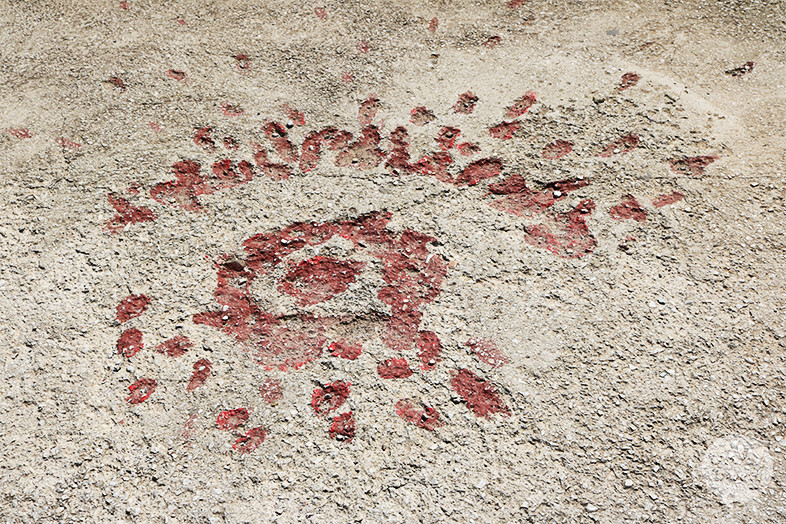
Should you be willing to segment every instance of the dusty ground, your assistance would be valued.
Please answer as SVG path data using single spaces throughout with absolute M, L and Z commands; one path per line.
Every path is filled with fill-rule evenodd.
M 0 519 L 6 522 L 785 522 L 784 411 L 784 185 L 786 141 L 786 5 L 783 1 L 731 2 L 421 2 L 31 2 L 0 0 L 0 125 L 2 273 L 0 277 L 1 399 Z M 307 221 L 325 237 L 303 241 L 287 226 Z M 456 142 L 433 140 L 445 125 L 461 130 Z M 472 111 L 453 108 L 466 91 L 478 98 Z M 337 357 L 341 340 L 361 356 Z

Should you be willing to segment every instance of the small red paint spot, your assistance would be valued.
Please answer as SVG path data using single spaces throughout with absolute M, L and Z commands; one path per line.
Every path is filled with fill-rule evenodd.
M 323 7 L 318 7 L 314 9 L 316 16 L 322 20 L 326 20 L 327 16 L 327 12 L 325 8 Z
M 221 110 L 223 115 L 233 117 L 241 116 L 245 111 L 237 105 L 227 104 L 221 104 Z
M 116 77 L 110 77 L 108 81 L 111 84 L 117 88 L 121 92 L 125 92 L 127 88 L 126 84 L 124 82 L 121 78 L 114 76 Z
M 536 101 L 537 97 L 536 93 L 532 92 L 527 92 L 525 95 L 515 100 L 512 106 L 507 110 L 506 115 L 507 118 L 516 118 L 526 113 Z
M 350 383 L 338 381 L 333 383 L 328 384 L 321 388 L 316 388 L 313 393 L 311 405 L 317 415 L 322 415 L 328 413 L 337 409 L 345 403 L 350 393 Z
M 597 241 L 590 231 L 586 222 L 596 206 L 592 200 L 582 200 L 573 210 L 565 213 L 556 213 L 546 214 L 542 222 L 525 228 L 526 235 L 525 240 L 530 244 L 536 247 L 547 250 L 556 255 L 566 258 L 577 258 L 591 253 L 597 247 Z
M 419 351 L 418 356 L 421 362 L 421 369 L 428 370 L 432 370 L 441 359 L 440 355 L 442 351 L 441 342 L 435 333 L 431 331 L 422 331 L 418 333 L 418 339 L 416 344 Z
M 269 404 L 275 404 L 283 398 L 283 392 L 281 382 L 276 379 L 267 377 L 260 388 L 261 399 Z
M 542 155 L 544 158 L 552 160 L 560 159 L 568 154 L 572 151 L 572 143 L 564 140 L 558 140 L 545 146 Z
M 462 173 L 458 175 L 453 183 L 456 185 L 475 185 L 482 180 L 494 177 L 500 174 L 502 170 L 502 160 L 493 158 L 485 158 L 473 162 L 466 166 Z
M 136 223 L 153 221 L 157 218 L 154 212 L 148 208 L 143 206 L 132 206 L 129 201 L 121 197 L 108 194 L 107 197 L 108 201 L 117 213 L 105 223 L 105 229 L 115 234 L 119 233 L 127 226 Z
M 353 82 L 354 78 L 354 77 L 351 71 L 347 71 L 342 74 L 341 78 L 343 82 L 348 84 Z
M 267 434 L 264 428 L 260 426 L 249 430 L 238 438 L 232 446 L 234 450 L 238 451 L 242 454 L 249 453 L 253 451 L 264 442 Z
M 139 329 L 131 328 L 122 333 L 117 342 L 117 352 L 127 358 L 130 358 L 143 349 L 143 334 Z
M 251 69 L 251 59 L 246 53 L 240 53 L 233 56 L 236 62 L 236 66 L 239 71 L 245 72 Z
M 161 125 L 156 122 L 149 122 L 148 125 L 153 131 L 157 133 L 161 131 Z
M 244 425 L 248 420 L 250 415 L 246 408 L 238 408 L 235 409 L 224 411 L 219 414 L 216 421 L 217 428 L 223 430 L 234 430 Z
M 166 356 L 175 358 L 184 355 L 186 352 L 194 347 L 193 343 L 187 336 L 176 336 L 155 347 L 155 352 L 166 355 Z
M 212 371 L 212 363 L 206 359 L 198 359 L 193 366 L 193 372 L 186 389 L 188 393 L 204 385 L 207 380 L 210 376 Z
M 131 404 L 138 404 L 147 400 L 155 391 L 157 387 L 157 383 L 156 380 L 148 378 L 143 378 L 138 380 L 129 386 L 130 394 L 127 398 L 127 402 Z
M 499 45 L 500 45 L 502 40 L 500 36 L 495 35 L 488 38 L 482 45 L 485 47 L 492 49 Z
M 435 17 L 430 20 L 428 24 L 428 30 L 432 32 L 434 32 L 437 30 L 439 23 L 438 19 Z
M 395 404 L 397 414 L 406 421 L 416 425 L 418 427 L 432 431 L 439 427 L 444 426 L 444 422 L 440 420 L 440 415 L 434 408 L 427 406 L 420 407 L 418 402 L 412 399 L 401 399 Z
M 147 295 L 142 294 L 138 295 L 130 295 L 123 298 L 116 308 L 116 317 L 119 323 L 123 323 L 133 318 L 140 316 L 148 307 L 151 301 Z
M 179 25 L 183 25 L 183 26 L 187 25 L 186 21 L 184 19 L 180 18 L 176 19 L 176 21 Z
M 489 417 L 495 413 L 500 413 L 504 415 L 510 415 L 510 410 L 504 401 L 496 391 L 494 385 L 482 379 L 467 369 L 461 369 L 457 372 L 453 372 L 453 377 L 451 381 L 451 386 L 466 402 L 468 407 L 478 416 Z
M 641 77 L 637 74 L 632 72 L 628 72 L 622 75 L 620 84 L 617 88 L 618 91 L 622 91 L 629 88 L 635 86 L 639 81 Z
M 381 106 L 379 99 L 372 95 L 360 105 L 358 116 L 358 120 L 361 125 L 370 125 L 376 117 L 378 111 Z
M 7 132 L 13 136 L 19 139 L 29 139 L 33 136 L 28 129 L 21 128 L 17 129 L 7 129 Z
M 687 175 L 695 177 L 700 177 L 704 175 L 704 169 L 719 158 L 714 155 L 707 155 L 678 159 L 671 159 L 670 162 L 672 171 L 677 174 Z
M 446 126 L 441 129 L 438 133 L 435 139 L 440 148 L 444 150 L 448 150 L 453 148 L 455 142 L 461 133 L 461 132 L 458 128 Z
M 500 367 L 509 361 L 506 356 L 502 353 L 493 341 L 484 339 L 470 339 L 465 344 L 479 360 L 493 367 Z
M 457 148 L 459 152 L 462 156 L 473 156 L 480 153 L 480 147 L 473 143 L 469 142 L 465 142 L 458 145 Z
M 362 54 L 368 53 L 370 50 L 370 46 L 367 41 L 362 41 L 358 43 L 357 47 L 357 51 Z
M 352 411 L 335 416 L 329 430 L 330 437 L 336 440 L 348 443 L 352 441 L 356 434 L 356 426 Z
M 656 198 L 653 202 L 653 206 L 657 208 L 663 207 L 667 205 L 673 204 L 683 199 L 685 195 L 678 191 L 674 191 L 674 192 L 663 194 Z
M 120 2 L 119 1 L 119 5 L 122 10 L 128 10 L 129 8 L 128 2 L 124 0 Z
M 333 356 L 349 360 L 354 360 L 359 357 L 363 349 L 360 344 L 353 344 L 343 339 L 331 343 L 328 348 Z
M 355 282 L 356 277 L 366 264 L 362 262 L 336 259 L 318 256 L 302 261 L 298 265 L 293 265 L 278 287 L 279 291 L 297 298 L 299 305 L 313 305 L 330 299 L 345 291 L 351 283 Z
M 514 8 L 514 9 L 522 6 L 527 3 L 525 2 L 528 0 L 510 0 L 505 4 L 510 8 Z
M 627 153 L 639 146 L 640 140 L 639 136 L 631 133 L 621 138 L 606 145 L 599 155 L 597 156 L 606 158 L 618 154 Z
M 631 195 L 626 195 L 621 203 L 611 208 L 609 212 L 613 219 L 619 220 L 628 219 L 632 219 L 639 222 L 642 222 L 646 220 L 647 212 L 643 209 L 638 201 Z
M 385 379 L 402 378 L 406 378 L 412 375 L 413 373 L 408 364 L 407 360 L 404 358 L 391 358 L 379 364 L 377 370 L 381 378 Z
M 305 116 L 303 112 L 299 111 L 287 104 L 283 104 L 282 108 L 285 113 L 287 117 L 292 123 L 292 125 L 296 126 L 300 126 L 305 124 Z
M 753 69 L 755 65 L 755 62 L 749 61 L 739 67 L 725 71 L 725 74 L 736 77 L 744 75 L 750 73 Z
M 513 122 L 503 122 L 494 126 L 489 129 L 489 133 L 491 137 L 502 140 L 507 140 L 511 138 L 514 134 L 522 125 L 515 121 Z
M 226 150 L 237 150 L 239 146 L 237 142 L 234 138 L 230 136 L 226 136 L 223 140 L 223 144 Z
M 82 147 L 82 145 L 70 140 L 63 137 L 58 137 L 55 141 L 56 144 L 64 148 L 71 149 L 77 149 Z
M 459 96 L 458 100 L 454 106 L 454 110 L 456 113 L 467 114 L 471 114 L 474 110 L 477 103 L 479 99 L 479 97 L 469 91 L 467 91 Z
M 187 76 L 185 72 L 183 71 L 171 69 L 165 72 L 165 74 L 169 77 L 177 81 L 181 82 L 186 80 Z
M 412 109 L 411 114 L 410 121 L 415 124 L 421 126 L 425 125 L 435 119 L 435 114 L 424 106 L 420 106 Z

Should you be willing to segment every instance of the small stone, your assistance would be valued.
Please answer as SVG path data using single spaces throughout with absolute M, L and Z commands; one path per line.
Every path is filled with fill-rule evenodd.
M 633 485 L 633 481 L 630 479 L 626 479 L 623 484 L 625 488 L 631 488 Z
M 586 511 L 592 513 L 598 511 L 599 508 L 596 506 L 592 504 L 588 504 L 586 507 Z

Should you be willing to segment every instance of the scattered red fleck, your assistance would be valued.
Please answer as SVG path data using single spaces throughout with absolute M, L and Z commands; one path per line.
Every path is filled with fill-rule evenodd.
M 187 79 L 187 76 L 185 72 L 178 70 L 171 69 L 167 71 L 166 70 L 166 75 L 173 79 L 177 81 L 183 81 Z
M 628 72 L 622 75 L 620 84 L 617 88 L 618 91 L 622 91 L 629 88 L 635 86 L 639 81 L 641 77 L 637 74 L 632 72 Z
M 533 191 L 528 187 L 524 178 L 518 174 L 513 174 L 504 180 L 489 186 L 489 190 L 492 195 L 502 195 L 489 204 L 493 208 L 518 216 L 529 215 L 541 212 L 555 204 L 556 202 L 565 198 L 567 193 L 588 185 L 590 180 L 582 179 L 568 179 L 547 183 L 541 191 Z
M 251 69 L 251 59 L 246 53 L 240 53 L 233 56 L 236 62 L 236 66 L 239 71 L 245 72 Z
M 428 30 L 432 32 L 434 32 L 437 30 L 439 23 L 438 19 L 435 17 L 430 20 L 428 26 Z
M 191 413 L 184 424 L 182 430 L 180 434 L 184 440 L 190 440 L 195 430 L 197 415 L 196 413 Z
M 126 330 L 122 333 L 117 342 L 117 347 L 118 353 L 129 359 L 142 349 L 143 349 L 143 333 L 138 329 L 133 328 Z
M 419 350 L 418 357 L 421 362 L 421 369 L 426 370 L 432 370 L 441 359 L 440 355 L 442 350 L 441 343 L 436 333 L 429 331 L 420 331 L 418 334 L 417 347 Z
M 260 388 L 260 393 L 262 400 L 270 404 L 275 404 L 283 398 L 283 394 L 281 382 L 276 379 L 268 377 L 264 382 Z
M 646 220 L 647 214 L 646 210 L 642 208 L 639 202 L 631 195 L 626 195 L 621 203 L 611 208 L 609 212 L 613 219 L 619 220 L 628 219 L 632 219 L 639 222 L 642 222 Z
M 379 108 L 380 108 L 380 100 L 373 95 L 371 95 L 367 100 L 361 103 L 358 114 L 358 120 L 361 125 L 370 125 L 376 116 Z
M 116 213 L 113 217 L 109 219 L 105 225 L 105 229 L 116 234 L 121 232 L 128 225 L 140 222 L 146 222 L 153 221 L 157 218 L 154 212 L 148 208 L 143 206 L 132 206 L 129 201 L 121 197 L 115 196 L 110 193 L 107 196 L 108 201 L 114 208 Z
M 725 71 L 725 74 L 732 76 L 741 76 L 746 74 L 752 71 L 755 65 L 755 62 L 749 61 L 739 67 Z
M 685 195 L 678 191 L 674 191 L 670 193 L 663 194 L 656 198 L 653 202 L 653 206 L 657 208 L 663 207 L 677 202 L 683 199 Z
M 536 101 L 537 97 L 536 93 L 530 91 L 521 97 L 515 100 L 512 106 L 507 110 L 506 115 L 507 118 L 516 118 L 526 113 Z
M 129 185 L 128 189 L 127 191 L 131 194 L 135 194 L 133 195 L 139 194 L 139 189 L 140 191 L 141 185 L 136 181 L 132 181 Z
M 174 163 L 172 169 L 176 176 L 175 180 L 157 184 L 151 189 L 150 194 L 153 199 L 165 205 L 176 205 L 188 211 L 200 212 L 202 208 L 197 196 L 204 195 L 248 183 L 254 176 L 253 166 L 246 161 L 239 162 L 236 171 L 231 161 L 227 159 L 222 161 L 215 162 L 212 166 L 212 176 L 200 175 L 200 164 L 193 161 L 183 161 Z M 214 142 L 208 137 L 210 144 Z
M 239 147 L 237 142 L 234 138 L 230 136 L 226 136 L 223 140 L 223 144 L 226 149 L 231 150 L 235 150 Z
M 82 147 L 82 145 L 70 140 L 63 137 L 58 137 L 55 141 L 56 144 L 64 148 L 71 149 L 77 149 Z
M 494 385 L 482 379 L 467 369 L 461 369 L 453 373 L 453 377 L 451 381 L 451 386 L 466 402 L 468 407 L 478 416 L 489 417 L 495 413 L 500 413 L 504 415 L 510 415 L 510 410 L 504 401 L 496 391 Z
M 28 129 L 22 128 L 17 129 L 7 129 L 7 132 L 13 136 L 19 139 L 29 139 L 33 136 Z
M 328 348 L 333 356 L 349 360 L 356 360 L 360 355 L 363 349 L 360 344 L 352 344 L 343 339 L 331 343 Z
M 356 434 L 356 425 L 351 411 L 334 417 L 329 432 L 331 438 L 348 443 L 352 441 Z
M 345 71 L 342 75 L 341 78 L 343 82 L 348 84 L 353 82 L 354 78 L 353 73 L 349 71 Z
M 502 43 L 501 42 L 502 40 L 500 36 L 494 36 L 489 37 L 482 45 L 484 45 L 483 46 L 491 49 Z
M 458 100 L 454 106 L 454 110 L 456 113 L 467 114 L 471 114 L 474 110 L 479 97 L 469 91 L 467 91 L 459 96 Z
M 617 154 L 623 153 L 627 153 L 639 146 L 640 140 L 639 136 L 631 133 L 622 137 L 619 139 L 606 145 L 602 151 L 597 155 L 600 157 L 610 157 Z
M 554 254 L 566 258 L 577 258 L 591 253 L 597 247 L 597 241 L 589 230 L 586 221 L 595 207 L 594 202 L 588 199 L 582 201 L 570 212 L 546 214 L 544 222 L 525 228 L 526 234 L 525 240 L 530 244 L 536 247 L 548 250 Z
M 510 122 L 503 122 L 494 126 L 489 129 L 489 133 L 491 137 L 502 140 L 507 140 L 511 138 L 514 134 L 521 126 L 521 124 L 517 122 L 514 121 Z
M 137 295 L 129 295 L 122 299 L 116 308 L 116 317 L 119 323 L 123 323 L 133 318 L 140 316 L 148 307 L 151 300 L 147 295 L 141 294 Z
M 232 446 L 234 449 L 242 454 L 249 453 L 253 451 L 264 442 L 267 434 L 264 428 L 260 426 L 249 430 L 238 438 Z
M 509 361 L 505 355 L 500 351 L 496 344 L 492 340 L 482 339 L 470 339 L 465 344 L 479 360 L 493 367 L 500 367 Z
M 362 41 L 358 43 L 357 48 L 358 52 L 362 54 L 368 53 L 370 50 L 370 46 L 367 41 Z
M 301 126 L 305 124 L 305 117 L 304 113 L 292 107 L 288 104 L 283 104 L 282 108 L 285 113 L 287 117 L 292 123 L 292 125 L 297 126 Z
M 207 380 L 210 376 L 212 371 L 212 363 L 208 360 L 203 358 L 196 361 L 193 366 L 193 372 L 186 389 L 188 393 L 204 385 Z
M 240 116 L 244 113 L 244 110 L 238 106 L 230 104 L 222 104 L 221 107 L 222 112 L 225 116 L 229 116 L 233 117 Z
M 430 110 L 423 106 L 420 106 L 413 109 L 412 108 L 410 121 L 416 125 L 423 126 L 435 119 L 434 113 Z
M 127 88 L 126 84 L 124 82 L 120 77 L 114 76 L 115 77 L 110 77 L 108 81 L 110 83 L 116 87 L 121 91 L 119 92 L 125 92 Z
M 322 20 L 326 20 L 327 16 L 327 12 L 325 8 L 323 7 L 318 7 L 314 9 L 315 14 Z
M 444 150 L 448 150 L 453 148 L 455 142 L 461 133 L 461 132 L 458 128 L 446 126 L 441 129 L 438 133 L 435 139 L 439 146 Z
M 502 170 L 502 160 L 494 158 L 485 158 L 473 162 L 466 166 L 462 173 L 458 175 L 453 183 L 456 185 L 475 185 L 482 180 L 494 177 L 500 174 Z
M 220 412 L 217 418 L 216 423 L 218 429 L 225 430 L 234 430 L 244 425 L 248 420 L 250 415 L 246 408 L 237 408 Z
M 704 175 L 704 169 L 719 158 L 715 155 L 707 155 L 678 159 L 674 158 L 670 160 L 671 168 L 674 173 L 687 175 L 695 177 L 700 177 Z
M 196 129 L 195 135 L 193 141 L 197 145 L 207 152 L 214 152 L 216 147 L 214 139 L 211 136 L 212 128 L 208 126 L 207 127 Z
M 459 152 L 462 156 L 474 156 L 480 152 L 480 147 L 473 143 L 469 142 L 465 142 L 458 145 L 457 148 Z
M 557 140 L 545 146 L 542 155 L 544 158 L 552 160 L 560 159 L 568 154 L 572 151 L 572 143 L 564 140 Z
M 161 131 L 161 125 L 156 122 L 149 122 L 148 124 L 151 129 L 155 132 L 157 133 Z
M 336 259 L 317 256 L 290 266 L 290 270 L 278 286 L 278 291 L 296 297 L 299 305 L 311 305 L 326 301 L 345 291 L 351 283 L 355 282 L 357 276 L 366 264 L 362 262 Z
M 171 357 L 179 357 L 185 354 L 186 352 L 194 347 L 193 343 L 187 336 L 176 336 L 155 347 L 155 352 Z
M 327 384 L 321 388 L 316 388 L 313 393 L 311 405 L 317 415 L 322 415 L 328 413 L 337 409 L 345 403 L 350 393 L 350 383 L 338 381 L 333 383 Z
M 439 427 L 444 426 L 444 422 L 440 420 L 440 415 L 434 408 L 427 406 L 419 407 L 418 402 L 412 399 L 401 399 L 395 405 L 397 414 L 405 420 L 421 428 L 433 431 Z
M 382 379 L 402 378 L 406 378 L 412 375 L 413 373 L 408 364 L 407 360 L 404 358 L 391 358 L 378 364 L 378 373 Z
M 150 378 L 141 378 L 129 386 L 130 394 L 127 398 L 127 402 L 131 404 L 138 404 L 147 400 L 155 391 L 157 387 L 157 381 Z
M 119 2 L 119 5 L 122 10 L 128 10 L 129 8 L 128 2 L 125 0 Z
M 517 8 L 524 5 L 525 4 L 527 0 L 510 0 L 505 4 L 510 8 Z

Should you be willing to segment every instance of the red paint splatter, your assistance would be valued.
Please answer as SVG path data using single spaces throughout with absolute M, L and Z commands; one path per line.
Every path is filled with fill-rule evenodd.
M 465 344 L 479 360 L 493 367 L 497 368 L 509 362 L 508 358 L 503 354 L 492 340 L 482 339 L 470 339 Z
M 619 139 L 608 144 L 604 148 L 597 156 L 606 158 L 618 154 L 627 153 L 639 146 L 640 140 L 639 136 L 635 134 L 629 134 Z
M 212 175 L 200 175 L 200 164 L 193 161 L 183 161 L 174 163 L 172 169 L 176 177 L 175 180 L 157 184 L 151 189 L 150 194 L 153 199 L 165 205 L 176 205 L 188 211 L 201 212 L 202 208 L 197 196 L 206 195 L 247 183 L 253 178 L 254 170 L 250 163 L 242 161 L 237 164 L 237 171 L 231 161 L 228 159 L 216 162 L 212 166 Z
M 294 108 L 287 104 L 283 104 L 282 108 L 286 115 L 289 120 L 295 126 L 301 126 L 305 124 L 305 117 L 304 113 Z
M 183 26 L 187 25 L 186 21 L 184 19 L 180 18 L 176 19 L 176 21 L 179 25 L 183 25 Z
M 235 60 L 237 69 L 241 72 L 246 72 L 251 69 L 251 59 L 246 53 L 240 53 L 233 56 Z
M 237 142 L 234 138 L 230 136 L 226 136 L 225 138 L 224 136 L 223 143 L 224 147 L 228 150 L 237 150 L 239 146 Z
M 77 149 L 82 147 L 82 145 L 70 140 L 63 137 L 58 137 L 55 141 L 56 144 L 64 148 L 71 149 Z
M 161 125 L 155 122 L 149 122 L 148 124 L 151 129 L 155 132 L 157 133 L 161 131 Z
M 373 95 L 371 95 L 367 100 L 361 103 L 358 114 L 358 120 L 361 125 L 370 125 L 375 118 L 380 107 L 380 100 Z
M 21 128 L 17 129 L 7 129 L 7 132 L 13 136 L 19 139 L 29 139 L 33 136 L 28 129 Z
M 133 318 L 140 316 L 148 307 L 151 301 L 147 295 L 141 294 L 137 295 L 129 295 L 122 299 L 116 308 L 116 317 L 119 323 L 123 323 Z
M 568 154 L 572 151 L 572 143 L 564 140 L 558 140 L 545 146 L 542 155 L 544 158 L 552 160 L 560 159 Z
M 260 426 L 249 430 L 238 438 L 232 446 L 234 450 L 238 451 L 242 454 L 249 453 L 253 451 L 264 442 L 267 434 L 264 428 Z
M 356 434 L 356 425 L 351 411 L 334 417 L 329 432 L 331 438 L 348 443 L 352 441 Z
M 125 92 L 127 88 L 127 87 L 123 80 L 119 77 L 114 76 L 116 77 L 110 77 L 108 81 L 110 83 L 117 88 L 118 88 L 120 92 Z
M 547 250 L 556 255 L 566 258 L 577 258 L 591 253 L 597 247 L 597 241 L 590 232 L 586 222 L 595 207 L 594 202 L 588 199 L 582 201 L 572 210 L 566 213 L 554 213 L 545 215 L 543 223 L 525 227 L 526 235 L 525 240 L 533 246 Z
M 283 392 L 281 383 L 279 380 L 268 377 L 264 382 L 260 388 L 261 399 L 269 404 L 275 404 L 283 398 Z
M 454 112 L 462 114 L 471 114 L 474 110 L 477 103 L 479 99 L 479 97 L 469 91 L 467 91 L 459 96 L 458 100 L 454 106 Z
M 448 150 L 453 148 L 455 142 L 461 133 L 459 129 L 454 127 L 444 126 L 438 133 L 435 139 L 438 145 L 444 150 Z
M 628 72 L 622 75 L 620 84 L 617 88 L 618 91 L 622 91 L 629 88 L 635 86 L 639 81 L 641 77 L 637 74 L 632 72 Z
M 129 8 L 128 2 L 125 0 L 119 2 L 119 5 L 122 10 L 128 10 Z
M 133 328 L 126 330 L 122 333 L 117 342 L 117 352 L 127 358 L 130 358 L 140 351 L 144 347 L 143 340 L 143 333 L 138 329 Z
M 353 82 L 354 78 L 354 76 L 351 71 L 347 71 L 342 74 L 341 78 L 343 82 L 348 84 Z
M 223 115 L 233 117 L 241 116 L 245 111 L 237 105 L 227 104 L 221 104 L 221 110 Z
M 502 40 L 500 36 L 495 35 L 488 38 L 482 45 L 485 47 L 492 49 L 494 48 L 498 45 L 500 45 Z
M 687 175 L 695 177 L 700 177 L 704 175 L 704 169 L 719 158 L 714 155 L 707 155 L 705 156 L 700 156 L 678 159 L 675 158 L 670 160 L 671 168 L 674 173 L 683 175 Z
M 626 195 L 621 203 L 611 208 L 609 212 L 613 219 L 619 220 L 628 219 L 632 219 L 639 222 L 642 222 L 646 220 L 647 214 L 646 210 L 642 208 L 639 202 L 631 195 Z
M 358 43 L 357 47 L 357 51 L 362 54 L 368 53 L 370 50 L 370 46 L 367 41 L 362 41 Z
M 338 381 L 333 383 L 328 384 L 321 388 L 316 388 L 313 393 L 311 405 L 317 415 L 322 415 L 328 413 L 337 409 L 345 403 L 350 393 L 350 383 Z
M 349 360 L 356 360 L 360 355 L 363 349 L 360 344 L 352 344 L 343 339 L 331 343 L 328 348 L 333 356 Z
M 503 122 L 494 126 L 489 129 L 489 133 L 491 137 L 502 140 L 507 140 L 511 138 L 517 130 L 521 127 L 520 123 L 514 121 L 512 122 Z
M 157 381 L 150 378 L 141 378 L 129 386 L 130 394 L 127 398 L 127 402 L 131 404 L 138 404 L 147 400 L 155 391 L 157 387 Z
M 250 415 L 246 408 L 237 408 L 220 412 L 217 417 L 216 424 L 217 428 L 223 430 L 234 430 L 244 425 L 248 420 Z
M 136 223 L 153 221 L 157 218 L 154 212 L 148 208 L 143 206 L 133 206 L 127 199 L 109 194 L 107 196 L 108 202 L 112 205 L 117 213 L 105 223 L 105 229 L 115 234 L 119 233 L 127 226 Z
M 466 166 L 462 173 L 458 175 L 453 183 L 456 185 L 475 185 L 482 180 L 494 177 L 500 174 L 502 170 L 502 160 L 494 158 L 485 158 L 473 162 Z
M 184 355 L 186 352 L 194 347 L 193 343 L 187 336 L 176 336 L 155 347 L 155 352 L 166 355 L 166 356 L 175 358 Z
M 725 74 L 736 77 L 744 75 L 750 73 L 753 69 L 755 65 L 755 62 L 749 61 L 739 67 L 725 71 Z
M 459 152 L 462 156 L 473 156 L 481 152 L 480 147 L 473 143 L 469 142 L 465 142 L 458 145 L 457 148 Z
M 198 359 L 193 366 L 193 372 L 186 389 L 188 393 L 204 385 L 207 380 L 210 376 L 212 371 L 212 363 L 206 359 Z
M 141 190 L 141 185 L 136 181 L 132 181 L 127 190 L 130 194 L 135 194 L 133 195 L 139 194 L 140 188 Z
M 419 106 L 411 110 L 410 121 L 416 125 L 423 126 L 434 120 L 436 118 L 433 112 L 424 106 Z
M 384 379 L 402 378 L 406 378 L 412 375 L 413 373 L 408 364 L 407 360 L 404 358 L 392 358 L 380 363 L 377 368 L 379 376 Z
M 547 183 L 541 191 L 533 191 L 528 187 L 524 178 L 518 174 L 513 174 L 504 180 L 489 186 L 490 195 L 501 195 L 489 204 L 493 208 L 518 216 L 528 215 L 539 213 L 552 206 L 558 201 L 566 198 L 567 193 L 589 185 L 589 181 L 585 179 L 568 179 Z
M 184 81 L 188 78 L 187 77 L 186 73 L 183 71 L 171 69 L 167 71 L 166 70 L 166 75 L 173 79 L 177 81 Z
M 418 356 L 421 362 L 421 369 L 426 370 L 432 370 L 441 359 L 440 355 L 442 351 L 441 342 L 435 333 L 431 331 L 420 331 L 418 334 L 417 347 L 419 351 Z
M 316 16 L 322 20 L 326 20 L 327 16 L 327 12 L 325 8 L 323 7 L 318 7 L 314 9 Z
M 297 150 L 292 142 L 287 138 L 288 132 L 284 124 L 273 121 L 268 121 L 262 129 L 273 145 L 280 158 L 286 162 L 296 162 L 299 157 Z
M 444 426 L 444 422 L 440 420 L 440 415 L 434 408 L 427 406 L 420 407 L 418 402 L 412 399 L 401 399 L 395 404 L 397 414 L 406 421 L 416 425 L 418 427 L 432 431 L 439 427 Z
M 208 126 L 203 128 L 196 129 L 194 139 L 193 138 L 194 143 L 204 150 L 208 152 L 214 152 L 216 147 L 215 142 L 211 135 L 212 131 L 212 128 Z
M 438 19 L 435 17 L 430 20 L 428 24 L 428 29 L 430 32 L 434 32 L 437 30 L 439 23 Z
M 513 8 L 514 9 L 522 6 L 527 3 L 525 2 L 528 0 L 509 0 L 506 4 L 509 8 Z
M 494 385 L 482 379 L 467 369 L 461 369 L 453 373 L 453 377 L 451 381 L 451 386 L 466 402 L 468 407 L 478 416 L 489 417 L 495 413 L 500 413 L 503 415 L 510 415 L 510 410 L 504 401 L 496 391 Z
M 335 259 L 318 256 L 302 261 L 296 265 L 292 264 L 291 269 L 278 286 L 280 292 L 295 297 L 300 305 L 311 305 L 326 301 L 345 291 L 351 283 L 355 282 L 357 276 L 366 264 L 362 262 Z
M 674 191 L 670 193 L 663 194 L 656 198 L 653 202 L 653 206 L 657 208 L 663 207 L 677 202 L 683 199 L 685 195 L 678 191 Z
M 507 110 L 506 115 L 507 118 L 516 118 L 526 113 L 531 107 L 537 99 L 536 93 L 530 91 L 521 97 L 515 100 L 512 106 Z

